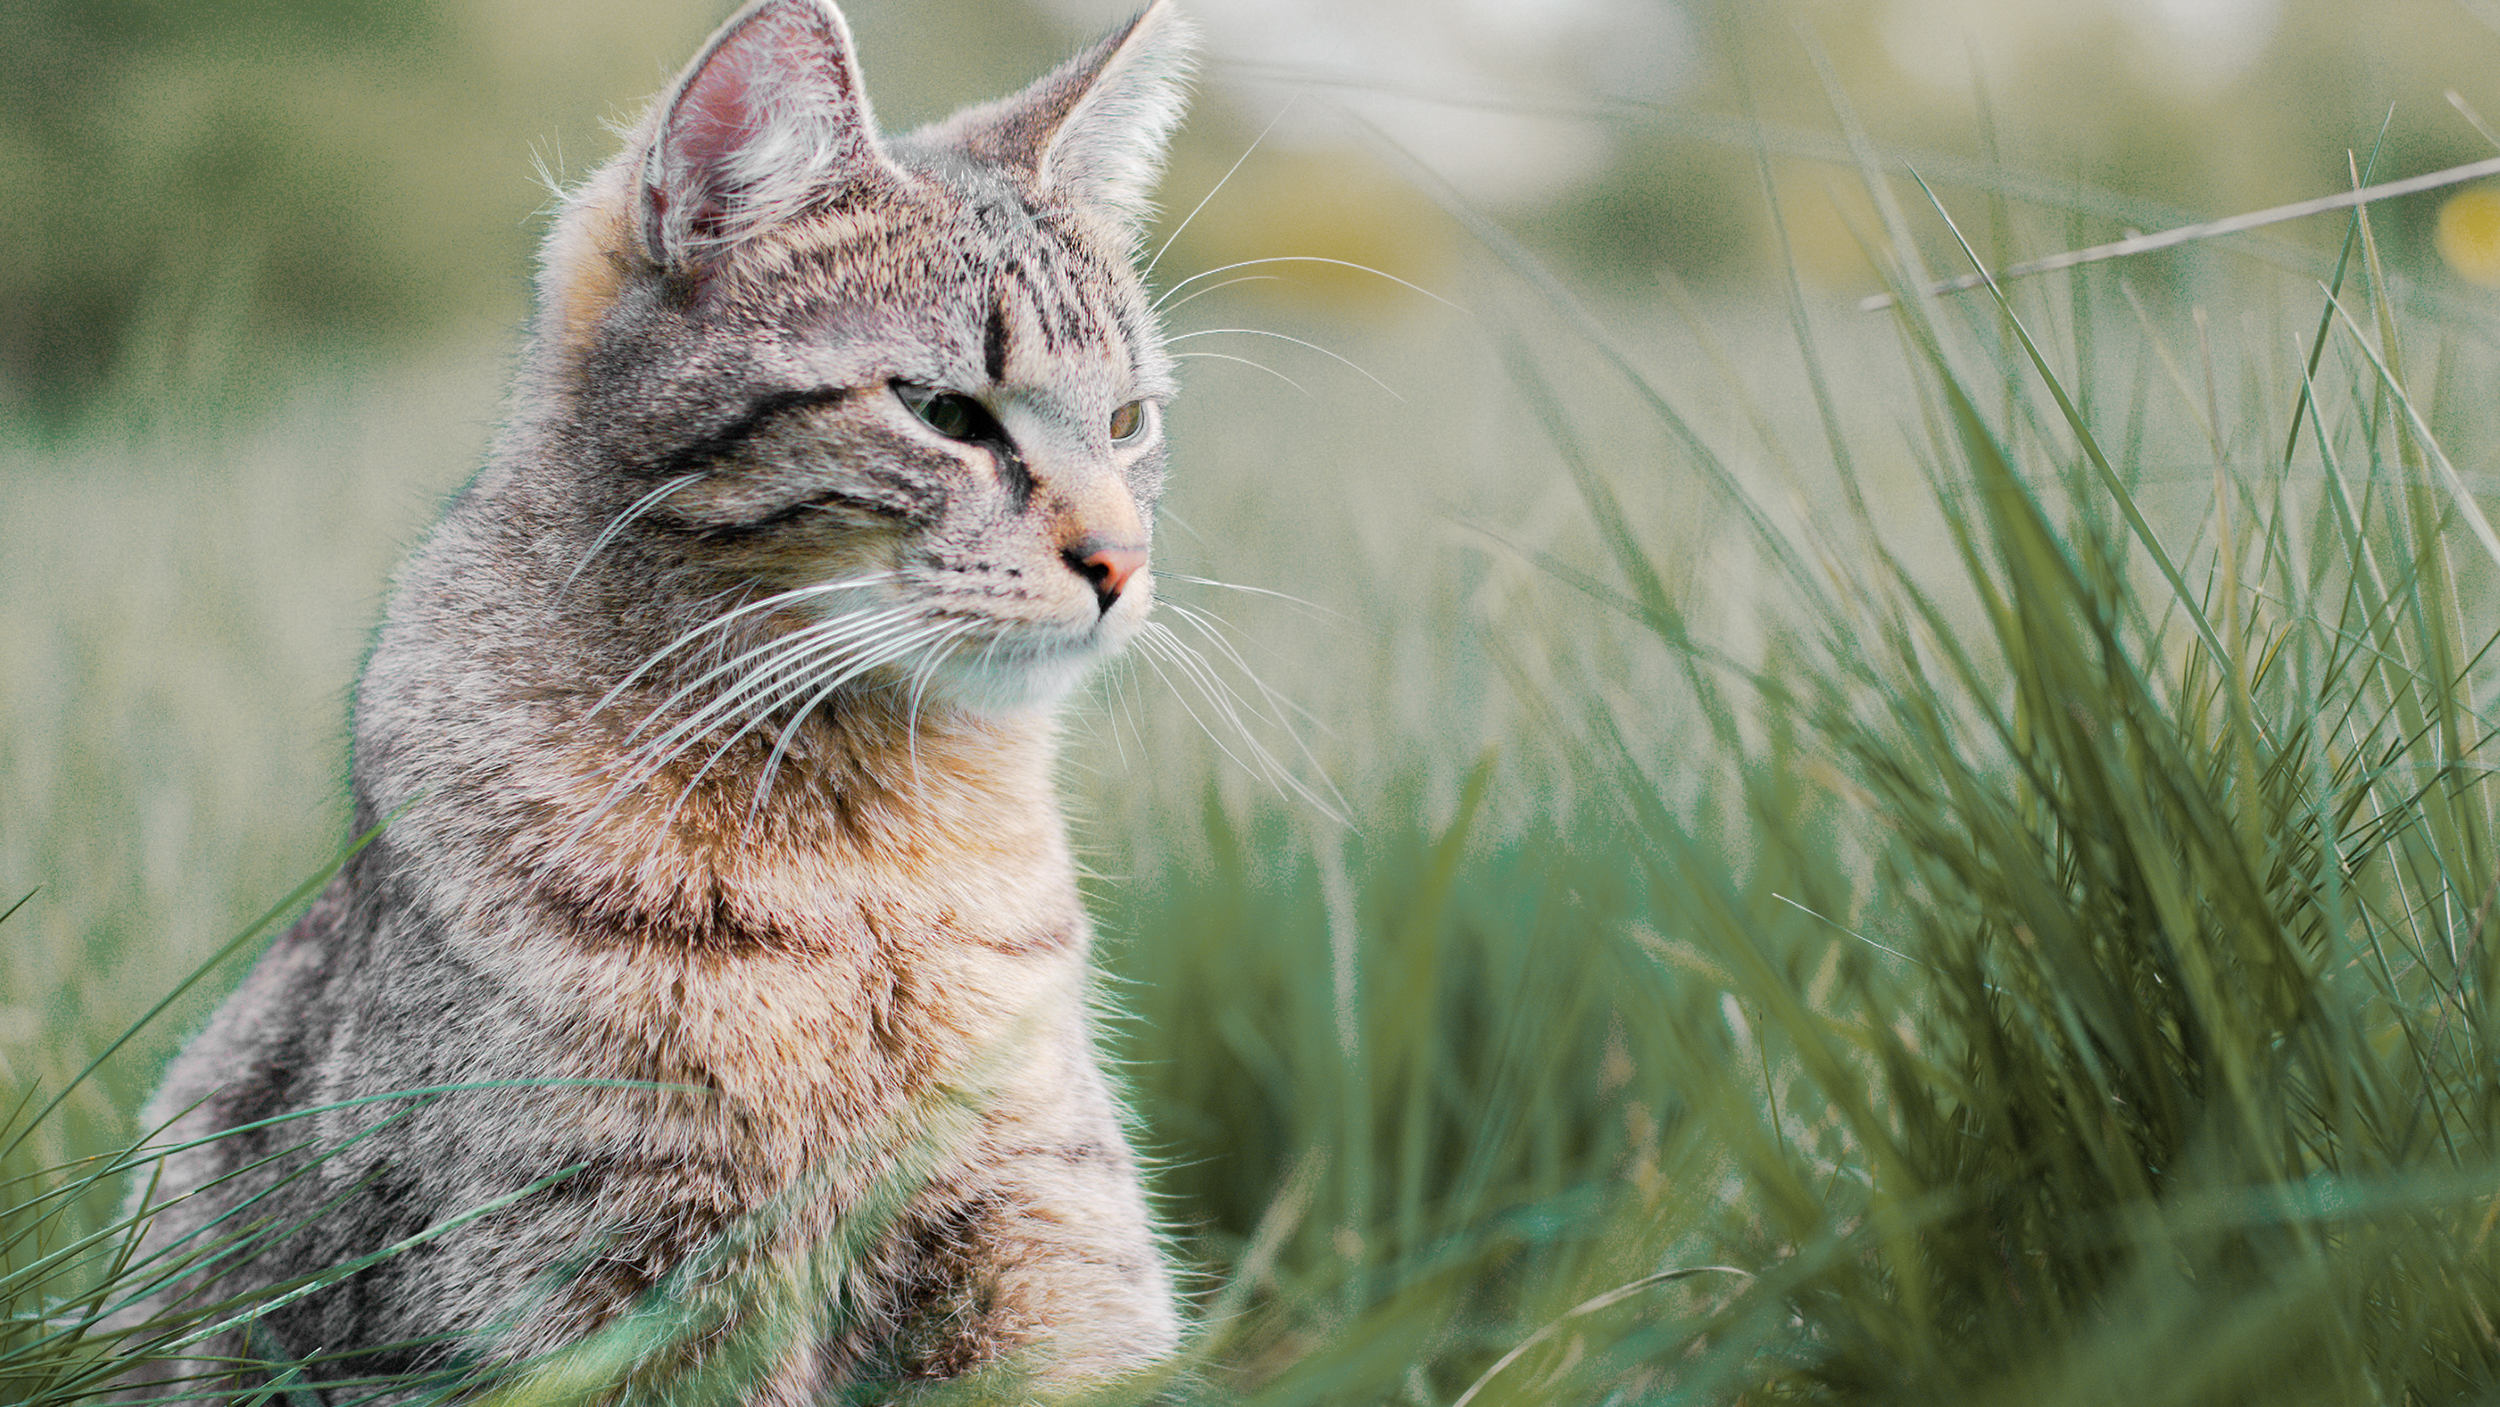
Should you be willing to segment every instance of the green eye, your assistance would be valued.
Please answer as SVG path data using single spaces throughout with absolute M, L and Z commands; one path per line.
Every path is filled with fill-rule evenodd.
M 1108 425 L 1113 442 L 1128 442 L 1142 435 L 1147 423 L 1147 407 L 1144 401 L 1133 401 L 1121 406 L 1113 412 Z
M 996 437 L 995 421 L 978 401 L 962 394 L 940 392 L 931 388 L 898 382 L 894 386 L 897 396 L 922 422 L 941 435 L 960 440 L 978 440 Z

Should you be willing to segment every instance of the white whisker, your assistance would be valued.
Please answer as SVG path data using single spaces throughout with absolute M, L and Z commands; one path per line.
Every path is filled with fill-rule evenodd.
M 907 639 L 898 646 L 889 630 L 887 640 L 868 653 L 844 653 L 800 673 L 797 678 L 768 685 L 770 694 L 733 733 L 716 745 L 701 767 L 687 781 L 662 821 L 672 825 L 677 812 L 694 793 L 697 786 L 740 740 L 764 725 L 791 700 L 821 684 L 821 688 L 796 711 L 792 723 L 782 733 L 767 768 L 775 768 L 797 726 L 840 687 L 906 652 L 915 641 Z M 692 735 L 645 770 L 644 779 L 687 751 L 702 735 Z M 750 692 L 766 692 L 764 686 Z
M 770 659 L 745 672 L 726 692 L 705 706 L 703 713 L 724 713 L 758 699 L 763 702 L 751 711 L 764 716 L 811 688 L 830 671 L 840 671 L 853 662 L 876 658 L 899 638 L 910 635 L 920 619 L 910 608 L 895 607 L 828 622 L 842 629 L 815 628 L 794 634 Z
M 1172 687 L 1173 696 L 1217 748 L 1237 765 L 1344 824 L 1343 800 L 1331 785 L 1325 797 L 1297 777 L 1257 737 L 1244 714 L 1282 729 L 1326 786 L 1323 769 L 1284 714 L 1287 709 L 1308 716 L 1306 711 L 1286 702 L 1254 675 L 1226 643 L 1216 641 L 1229 663 L 1242 670 L 1266 702 L 1265 709 L 1239 694 L 1197 651 L 1160 623 L 1149 621 L 1138 637 L 1141 658 L 1171 687 L 1176 671 L 1240 744 L 1238 752 L 1179 687 Z
M 686 792 L 743 736 L 793 698 L 815 686 L 829 668 L 860 657 L 860 646 L 892 638 L 914 619 L 905 608 L 885 607 L 850 613 L 761 644 L 732 659 L 655 707 L 636 734 L 712 679 L 737 670 L 737 679 L 689 716 L 647 740 L 613 766 L 622 774 L 602 808 L 649 781 L 699 740 L 744 711 L 750 720 L 719 746 L 687 785 Z M 831 654 L 830 664 L 809 664 Z M 677 808 L 673 805 L 666 819 L 673 821 Z
M 1187 520 L 1171 509 L 1167 503 L 1157 507 L 1157 521 L 1167 521 L 1177 526 L 1203 547 L 1212 547 L 1208 539 Z M 1172 579 L 1167 577 L 1158 567 L 1157 572 L 1157 580 Z
M 1215 328 L 1189 332 L 1167 339 L 1167 345 L 1209 335 L 1243 335 L 1268 337 L 1294 344 L 1330 357 L 1361 375 L 1402 404 L 1406 400 L 1379 378 L 1352 360 L 1326 347 L 1291 335 L 1260 329 L 1238 328 Z
M 1130 738 L 1139 748 L 1141 755 L 1150 756 L 1145 730 L 1149 698 L 1139 661 L 1131 656 L 1123 655 L 1119 661 L 1121 673 L 1120 689 L 1126 708 Z
M 1192 301 L 1224 288 L 1255 281 L 1284 281 L 1280 275 L 1245 275 L 1241 277 L 1222 281 L 1194 291 L 1161 310 L 1167 316 Z
M 886 571 L 783 591 L 730 610 L 684 633 L 648 657 L 602 696 L 584 716 L 585 721 L 603 711 L 622 693 L 673 654 L 705 636 L 723 630 L 748 616 L 799 600 L 840 591 L 858 589 L 893 579 L 898 574 Z
M 1177 239 L 1241 168 L 1298 100 L 1298 95 L 1291 95 L 1220 179 L 1207 192 L 1166 238 L 1146 264 L 1139 277 L 1150 278 L 1155 268 Z
M 1155 575 L 1158 581 L 1204 586 L 1270 597 L 1349 626 L 1354 624 L 1351 618 L 1304 598 L 1271 589 L 1158 569 Z
M 736 707 L 780 669 L 880 627 L 881 623 L 908 617 L 901 607 L 880 607 L 848 612 L 782 636 L 770 638 L 726 659 L 656 704 L 627 736 L 629 742 L 684 701 L 726 676 L 735 676 L 733 682 L 689 718 L 681 721 L 656 741 L 660 747 L 689 728 L 708 728 L 711 714 Z
M 1150 623 L 1139 635 L 1136 641 L 1142 660 L 1162 679 L 1174 698 L 1208 738 L 1213 745 L 1237 766 L 1264 777 L 1266 773 L 1235 754 L 1223 737 L 1202 718 L 1185 693 L 1178 688 L 1160 661 L 1168 656 L 1155 626 Z
M 610 520 L 576 564 L 556 593 L 560 601 L 584 570 L 626 527 L 657 506 L 668 497 L 706 477 L 705 471 L 695 471 L 664 482 Z
M 974 627 L 970 621 L 960 621 L 946 634 L 922 648 L 922 661 L 912 672 L 906 698 L 906 730 L 907 756 L 911 767 L 915 789 L 922 785 L 917 749 L 918 727 L 927 687 L 933 682 L 937 668 L 944 662 L 946 649 Z
M 1177 282 L 1156 299 L 1154 309 L 1160 312 L 1165 301 L 1184 288 L 1197 281 L 1239 269 L 1284 263 L 1311 263 L 1341 267 L 1371 274 L 1397 284 L 1455 311 L 1472 316 L 1464 307 L 1407 280 L 1363 264 L 1321 256 L 1270 256 L 1242 261 L 1199 272 Z
M 1276 377 L 1307 397 L 1316 400 L 1308 390 L 1285 374 L 1263 364 L 1246 358 L 1221 353 L 1207 352 L 1184 352 L 1173 354 L 1178 359 L 1198 358 L 1224 360 L 1247 365 Z
M 907 745 L 916 750 L 916 716 L 921 691 L 942 656 L 943 645 L 971 628 L 968 622 L 939 620 L 884 644 L 868 654 L 847 656 L 812 676 L 824 685 L 798 707 L 778 733 L 759 778 L 757 790 L 747 816 L 750 823 L 767 801 L 774 779 L 799 729 L 833 693 L 868 671 L 918 652 L 924 658 L 913 668 L 907 728 L 913 730 Z M 723 745 L 722 752 L 764 720 L 760 716 Z M 918 774 L 914 752 L 915 781 Z
M 1275 724 L 1292 743 L 1295 750 L 1341 805 L 1344 800 L 1327 781 L 1324 767 L 1287 715 L 1292 715 L 1324 734 L 1335 735 L 1316 714 L 1268 685 L 1229 642 L 1213 628 L 1223 624 L 1219 618 L 1183 609 L 1175 613 L 1201 632 L 1232 666 L 1240 671 L 1267 704 L 1263 716 Z M 1177 636 L 1171 636 L 1173 644 L 1180 645 Z
M 1121 736 L 1121 724 L 1125 719 L 1132 734 L 1137 731 L 1136 705 L 1128 686 L 1134 674 L 1134 662 L 1122 656 L 1103 672 L 1111 696 L 1107 706 L 1110 716 L 1110 729 L 1116 755 L 1124 769 L 1128 764 L 1127 747 Z M 1138 736 L 1142 750 L 1142 735 Z
M 1159 630 L 1158 643 L 1166 649 L 1166 656 L 1186 672 L 1212 706 L 1218 708 L 1229 723 L 1249 741 L 1250 735 L 1246 725 L 1245 712 L 1265 723 L 1282 724 L 1282 719 L 1260 708 L 1217 674 L 1202 654 L 1164 627 Z M 1263 763 L 1273 763 L 1264 749 L 1250 742 L 1259 752 Z
M 1196 628 L 1222 656 L 1248 679 L 1275 712 L 1272 716 L 1281 724 L 1284 712 L 1291 712 L 1325 733 L 1330 731 L 1316 715 L 1271 688 L 1256 673 L 1223 632 L 1232 630 L 1229 624 L 1211 613 L 1166 601 L 1167 608 L 1176 616 Z

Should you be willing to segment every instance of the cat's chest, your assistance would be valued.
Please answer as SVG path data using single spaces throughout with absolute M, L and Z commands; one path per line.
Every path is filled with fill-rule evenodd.
M 825 851 L 646 854 L 631 868 L 592 864 L 549 868 L 530 887 L 542 942 L 583 985 L 573 992 L 615 1023 L 677 1038 L 747 1064 L 786 1063 L 822 1046 L 909 1047 L 979 1031 L 1032 1002 L 1038 973 L 1084 959 L 1086 926 L 1064 855 L 1038 843 L 1017 854 L 995 848 L 900 857 Z
M 527 1029 L 534 1062 L 582 1079 L 648 1081 L 708 1091 L 697 1103 L 777 1144 L 887 1117 L 926 1090 L 1014 1064 L 1039 1031 L 1081 1022 L 1088 935 L 1060 817 L 1049 791 L 1046 747 L 972 749 L 922 737 L 918 768 L 872 803 L 831 787 L 782 786 L 760 817 L 745 794 L 716 807 L 661 791 L 613 802 L 590 769 L 544 766 L 505 830 L 439 824 L 430 797 L 403 819 L 398 835 L 460 963 L 483 973 Z
M 779 876 L 776 887 L 744 887 L 709 877 L 699 885 L 652 887 L 635 903 L 621 893 L 593 906 L 571 898 L 551 904 L 549 928 L 505 969 L 572 1077 L 653 1082 L 700 1092 L 658 1102 L 675 1126 L 666 1137 L 698 1146 L 722 1144 L 767 1166 L 805 1162 L 864 1131 L 917 1120 L 916 1106 L 1004 1079 L 1082 1015 L 1088 933 L 1071 885 L 1042 876 L 990 873 L 988 902 L 973 907 L 957 885 L 834 888 Z

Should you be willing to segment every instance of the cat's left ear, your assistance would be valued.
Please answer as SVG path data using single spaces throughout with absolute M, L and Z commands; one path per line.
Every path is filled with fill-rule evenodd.
M 1106 209 L 1134 236 L 1152 214 L 1151 196 L 1170 137 L 1185 109 L 1195 31 L 1168 0 L 1156 0 L 1130 22 L 1018 94 L 964 111 L 919 135 L 1021 176 L 1040 199 L 1086 204 Z

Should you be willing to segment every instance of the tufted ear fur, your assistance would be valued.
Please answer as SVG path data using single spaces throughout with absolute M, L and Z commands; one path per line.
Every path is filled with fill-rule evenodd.
M 680 268 L 704 262 L 758 231 L 807 211 L 853 204 L 902 178 L 881 151 L 845 21 L 830 0 L 754 0 L 728 19 L 687 67 L 663 105 L 642 167 L 642 224 L 646 253 L 662 267 Z
M 1156 0 L 1127 24 L 1018 94 L 963 111 L 918 135 L 921 140 L 954 147 L 977 160 L 1021 175 L 1038 198 L 1099 206 L 1134 236 L 1152 212 L 1151 194 L 1170 136 L 1184 112 L 1194 32 L 1168 0 Z

